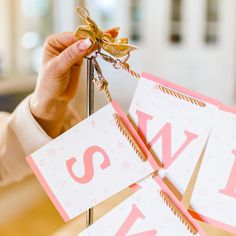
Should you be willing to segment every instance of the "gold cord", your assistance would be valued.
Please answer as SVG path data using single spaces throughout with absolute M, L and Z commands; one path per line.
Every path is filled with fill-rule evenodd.
M 187 96 L 175 91 L 168 88 L 160 85 L 156 85 L 156 89 L 158 89 L 166 94 L 170 95 L 182 100 L 189 102 L 193 104 L 201 107 L 205 107 L 206 105 L 205 103 L 191 97 Z
M 160 195 L 166 204 L 171 210 L 174 214 L 176 216 L 180 219 L 180 220 L 193 235 L 194 233 L 194 235 L 198 233 L 198 230 L 196 228 L 186 217 L 178 208 L 173 202 L 171 198 L 169 196 L 165 191 L 161 190 L 160 193 Z
M 101 79 L 96 79 L 95 77 L 94 81 L 99 91 L 103 90 L 105 93 L 106 97 L 108 101 L 108 103 L 111 103 L 112 102 L 112 98 L 110 93 L 108 89 L 108 83 L 105 79 L 99 80 Z
M 132 135 L 125 125 L 123 121 L 117 113 L 113 114 L 113 115 L 115 122 L 118 127 L 120 131 L 126 138 L 131 145 L 133 149 L 142 161 L 146 161 L 147 159 L 146 155 L 145 155 Z
M 124 69 L 125 70 L 134 77 L 138 79 L 140 79 L 140 74 L 131 69 L 129 64 L 127 62 L 124 62 L 120 63 L 120 64 L 123 70 Z

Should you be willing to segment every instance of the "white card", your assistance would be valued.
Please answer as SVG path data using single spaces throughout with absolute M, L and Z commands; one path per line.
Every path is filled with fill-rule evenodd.
M 191 202 L 197 214 L 195 214 L 198 218 L 215 226 L 236 234 L 236 114 L 221 111 L 219 111 L 206 149 L 205 154 L 199 174 L 194 190 Z
M 181 87 L 147 74 L 143 74 L 143 78 L 141 78 L 138 85 L 129 110 L 129 115 L 139 129 L 139 134 L 143 136 L 146 141 L 147 145 L 154 153 L 166 170 L 168 178 L 181 193 L 184 193 L 208 136 L 212 125 L 212 118 L 217 110 L 218 102 L 212 99 L 207 98 Z M 196 99 L 200 105 L 195 104 Z
M 114 113 L 119 113 L 120 117 L 131 127 L 131 125 L 116 103 L 113 103 L 106 106 L 85 120 L 81 122 L 48 144 L 37 151 L 27 158 L 28 162 L 51 199 L 65 221 L 73 218 L 90 208 L 153 172 L 158 167 L 149 154 L 147 161 L 143 163 L 127 139 L 119 129 L 113 117 Z
M 143 236 L 174 236 L 183 236 L 194 235 L 189 232 L 185 226 L 174 214 L 171 210 L 166 204 L 160 195 L 160 187 L 152 178 L 148 177 L 143 187 L 107 214 L 81 233 L 78 235 L 81 236 L 113 235 L 117 236 L 136 235 Z

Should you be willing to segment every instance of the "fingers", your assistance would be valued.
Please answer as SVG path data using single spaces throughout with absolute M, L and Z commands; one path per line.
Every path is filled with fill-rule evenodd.
M 75 35 L 71 32 L 65 32 L 59 34 L 51 35 L 47 38 L 45 46 L 48 51 L 52 54 L 57 55 L 71 45 L 77 41 L 79 41 L 78 40 Z M 117 37 L 119 31 L 119 27 L 116 27 L 109 29 L 103 33 L 109 34 L 113 38 Z
M 63 33 L 49 36 L 46 41 L 46 45 L 45 47 L 47 54 L 46 52 L 45 57 L 46 61 L 48 58 L 55 57 L 53 62 L 57 63 L 56 67 L 62 73 L 68 70 L 75 64 L 76 64 L 80 65 L 82 61 L 83 57 L 89 54 L 93 51 L 97 49 L 97 45 L 92 45 L 91 41 L 88 39 L 78 40 L 73 33 L 69 32 L 68 32 Z M 104 32 L 114 38 L 118 35 L 119 29 L 119 27 L 115 27 Z
M 92 44 L 88 37 L 87 39 L 80 40 L 74 43 L 68 47 L 58 55 L 55 59 L 55 64 L 57 64 L 57 68 L 59 71 L 57 72 L 63 73 L 67 71 L 75 64 L 81 64 L 83 58 L 87 53 Z
M 80 75 L 79 77 L 81 68 L 79 65 L 76 64 L 71 67 L 70 80 L 64 93 L 64 96 L 65 94 L 67 100 L 69 100 L 73 98 L 77 90 L 79 81 L 80 79 Z
M 57 34 L 49 36 L 46 41 L 46 49 L 47 49 L 53 53 L 57 54 L 61 52 L 68 47 L 77 41 L 77 39 L 74 35 L 73 33 L 69 32 L 65 32 L 63 33 Z
M 65 32 L 59 34 L 51 35 L 47 38 L 46 43 L 46 47 L 51 48 L 49 49 L 53 51 L 61 52 L 68 47 L 74 43 L 78 40 L 72 32 Z M 105 31 L 105 33 L 110 34 L 110 36 L 114 38 L 117 37 L 119 31 L 119 27 L 115 27 Z

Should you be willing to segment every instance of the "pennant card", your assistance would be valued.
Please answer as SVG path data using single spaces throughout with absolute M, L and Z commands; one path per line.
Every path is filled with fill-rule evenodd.
M 220 111 L 215 118 L 215 124 L 212 130 L 205 153 L 205 154 L 197 180 L 193 193 L 191 202 L 193 207 L 196 212 L 192 214 L 198 219 L 211 224 L 217 227 L 233 233 L 236 235 L 236 111 L 233 111 L 234 113 L 227 112 L 225 107 L 221 107 L 224 109 Z
M 158 168 L 155 162 L 128 120 L 117 104 L 114 102 L 106 106 L 85 120 L 81 122 L 28 157 L 27 160 L 42 185 L 65 221 L 73 218 L 102 201 L 141 179 L 147 176 Z M 148 158 L 146 162 L 140 159 Z M 137 139 L 138 143 L 134 143 Z
M 161 196 L 161 187 L 158 181 L 162 182 L 159 178 L 155 179 L 148 177 L 143 184 L 141 188 L 131 196 L 100 219 L 91 226 L 78 235 L 81 236 L 91 235 L 89 236 L 105 235 L 124 236 L 130 235 L 151 236 L 164 236 L 175 235 L 175 236 L 206 235 L 200 228 L 197 232 L 191 233 L 166 204 L 164 200 Z
M 179 192 L 183 194 L 188 184 L 198 160 L 201 152 L 205 144 L 212 125 L 212 118 L 218 109 L 219 102 L 203 96 L 184 88 L 166 81 L 157 78 L 148 74 L 143 74 L 138 84 L 129 112 L 130 117 L 137 127 L 139 135 L 141 136 L 149 149 L 157 159 L 162 166 L 166 171 L 167 177 Z

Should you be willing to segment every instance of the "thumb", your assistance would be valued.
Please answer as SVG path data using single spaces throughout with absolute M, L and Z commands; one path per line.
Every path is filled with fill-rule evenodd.
M 61 72 L 65 72 L 69 70 L 74 64 L 81 64 L 83 58 L 87 53 L 89 48 L 91 47 L 92 43 L 88 37 L 87 39 L 83 39 L 78 41 L 67 48 L 63 51 L 62 52 L 56 59 L 58 67 L 58 68 Z

